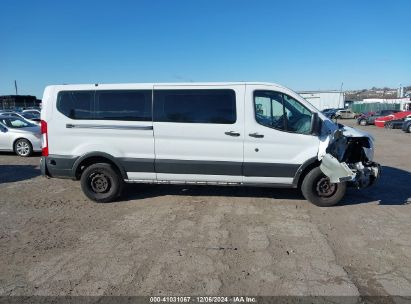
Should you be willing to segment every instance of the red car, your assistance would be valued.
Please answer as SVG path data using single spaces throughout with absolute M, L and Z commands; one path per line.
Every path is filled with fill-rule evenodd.
M 403 112 L 399 112 L 395 113 L 382 117 L 377 118 L 375 121 L 375 125 L 382 128 L 384 127 L 386 122 L 389 121 L 393 120 L 402 119 L 411 114 L 411 111 L 401 111 Z

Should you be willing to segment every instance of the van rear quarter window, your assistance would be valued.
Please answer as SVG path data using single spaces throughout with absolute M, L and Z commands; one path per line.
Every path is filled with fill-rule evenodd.
M 154 90 L 154 120 L 160 122 L 195 123 L 226 124 L 234 124 L 236 121 L 236 98 L 234 90 L 225 89 L 211 90 Z
M 94 93 L 93 91 L 62 91 L 58 93 L 57 104 L 57 109 L 63 114 L 68 117 L 72 119 L 93 119 L 93 115 Z
M 57 109 L 66 116 L 72 119 L 103 120 L 145 121 L 152 121 L 151 90 L 99 90 L 97 91 L 63 91 L 59 92 L 57 100 Z

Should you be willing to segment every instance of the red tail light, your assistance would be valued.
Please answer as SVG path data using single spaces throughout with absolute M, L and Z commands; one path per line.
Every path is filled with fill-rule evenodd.
M 43 120 L 41 120 L 41 125 L 42 143 L 42 154 L 43 156 L 47 156 L 49 155 L 48 144 L 48 137 L 47 122 Z

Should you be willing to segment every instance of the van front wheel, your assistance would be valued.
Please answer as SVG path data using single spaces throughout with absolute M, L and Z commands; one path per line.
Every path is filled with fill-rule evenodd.
M 97 163 L 92 165 L 91 165 L 85 169 L 81 176 L 81 187 L 85 195 L 90 199 L 97 202 L 101 203 L 105 203 L 110 202 L 116 199 L 121 193 L 123 186 L 123 181 L 120 175 L 113 168 L 110 164 L 104 163 Z
M 346 183 L 331 183 L 328 177 L 324 175 L 319 167 L 316 167 L 307 174 L 304 179 L 301 185 L 301 190 L 303 195 L 307 200 L 316 205 L 322 207 L 327 207 L 335 205 L 339 203 L 344 196 L 346 191 Z

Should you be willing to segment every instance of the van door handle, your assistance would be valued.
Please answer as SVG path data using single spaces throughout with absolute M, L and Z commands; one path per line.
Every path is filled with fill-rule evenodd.
M 230 132 L 225 132 L 226 135 L 237 137 L 240 136 L 240 133 L 233 131 L 228 131 Z
M 265 136 L 262 134 L 254 133 L 250 133 L 249 136 L 251 137 L 258 138 L 262 138 Z

